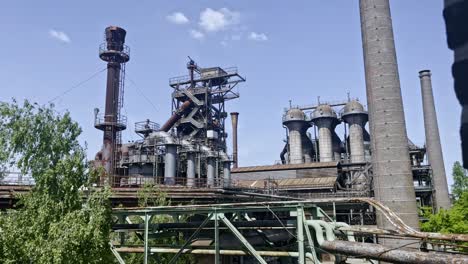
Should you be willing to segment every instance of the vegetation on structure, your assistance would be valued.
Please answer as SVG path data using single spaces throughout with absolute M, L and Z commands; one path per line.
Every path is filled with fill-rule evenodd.
M 30 175 L 36 183 L 31 192 L 20 196 L 17 208 L 0 214 L 0 263 L 35 263 L 39 264 L 60 263 L 112 263 L 114 258 L 109 248 L 109 240 L 111 220 L 111 210 L 108 197 L 111 192 L 106 188 L 98 190 L 93 189 L 91 183 L 97 172 L 89 169 L 87 165 L 85 151 L 78 141 L 81 130 L 78 124 L 72 120 L 69 113 L 61 114 L 54 111 L 52 106 L 42 106 L 25 101 L 22 105 L 14 101 L 10 103 L 0 103 L 0 167 L 15 167 L 25 175 Z
M 427 213 L 426 216 L 429 220 L 421 224 L 422 231 L 431 232 L 466 234 L 468 233 L 468 177 L 467 172 L 458 161 L 454 163 L 452 176 L 453 174 L 454 183 L 452 186 L 453 206 L 447 210 L 442 209 L 436 214 Z M 461 251 L 468 251 L 466 247 Z
M 167 193 L 159 189 L 157 186 L 147 183 L 137 192 L 139 207 L 158 206 L 167 206 L 171 205 L 170 200 L 167 199 Z M 167 237 L 162 236 L 158 239 L 150 239 L 150 247 L 158 246 L 167 248 L 179 246 L 184 243 L 183 237 L 177 237 L 173 236 Z M 186 217 L 173 215 L 172 216 L 166 215 L 155 215 L 150 219 L 150 224 L 166 223 L 171 222 L 182 222 L 186 221 Z M 169 263 L 174 254 L 155 254 L 149 256 L 148 263 L 160 264 Z M 126 263 L 133 264 L 138 264 L 143 263 L 144 254 L 138 253 L 136 254 L 127 254 L 122 256 Z M 135 233 L 127 235 L 125 244 L 130 245 L 143 247 L 143 242 Z M 178 258 L 177 264 L 186 264 L 195 263 L 194 258 L 188 255 L 183 255 Z M 133 217 L 128 220 L 133 223 L 144 224 L 144 219 L 140 217 Z

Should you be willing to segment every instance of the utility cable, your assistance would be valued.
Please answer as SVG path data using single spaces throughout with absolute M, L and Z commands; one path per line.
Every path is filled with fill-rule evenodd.
M 127 78 L 135 89 L 136 89 L 138 93 L 140 93 L 141 96 L 153 107 L 156 112 L 158 111 L 157 107 L 153 104 L 151 100 L 140 90 L 136 84 L 130 77 L 127 72 L 126 74 Z
M 100 70 L 92 75 L 86 79 L 74 85 L 60 94 L 48 101 L 48 103 L 51 103 L 61 97 L 62 97 L 73 90 L 81 86 L 82 85 L 98 76 L 98 75 L 108 69 L 107 68 L 107 67 L 101 70 Z

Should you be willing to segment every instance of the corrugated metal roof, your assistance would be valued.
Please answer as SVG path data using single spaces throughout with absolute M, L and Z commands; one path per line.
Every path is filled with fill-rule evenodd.
M 339 163 L 340 162 L 312 162 L 314 163 L 292 164 L 284 164 L 270 165 L 258 166 L 242 167 L 234 168 L 232 169 L 232 173 L 257 172 L 255 171 L 265 171 L 288 170 L 300 169 L 313 168 L 323 168 L 338 167 Z
M 241 187 L 254 188 L 258 188 L 262 189 L 267 187 L 269 181 L 271 185 L 274 184 L 276 188 L 280 189 L 303 188 L 333 188 L 335 184 L 337 177 L 315 177 L 311 178 L 294 178 L 271 180 L 272 179 L 266 180 L 240 180 L 235 182 L 235 185 Z

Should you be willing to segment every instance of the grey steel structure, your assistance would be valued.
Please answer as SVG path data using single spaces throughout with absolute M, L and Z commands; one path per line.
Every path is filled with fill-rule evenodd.
M 135 123 L 135 132 L 143 138 L 133 142 L 115 145 L 115 169 L 111 174 L 113 178 L 112 185 L 118 187 L 136 187 L 148 183 L 194 187 L 222 188 L 224 186 L 230 186 L 230 172 L 233 159 L 227 153 L 225 123 L 227 116 L 225 109 L 225 102 L 240 97 L 233 87 L 246 80 L 238 74 L 236 68 L 223 69 L 219 67 L 203 68 L 198 66 L 191 58 L 187 66 L 189 75 L 169 79 L 169 84 L 174 90 L 172 94 L 172 115 L 162 126 L 149 120 Z M 232 120 L 237 119 L 235 112 Z
M 283 125 L 288 128 L 288 140 L 289 144 L 288 157 L 289 163 L 294 164 L 299 164 L 304 163 L 303 142 L 303 136 L 308 127 L 310 126 L 303 111 L 299 109 L 295 108 L 290 108 L 283 116 Z
M 408 147 L 408 143 L 400 85 L 390 9 L 389 0 L 360 0 L 360 11 L 367 97 L 369 111 L 370 129 L 372 140 L 372 151 L 373 181 L 375 196 L 377 200 L 381 201 L 392 209 L 410 226 L 417 229 L 419 225 L 414 187 Z M 378 213 L 377 218 L 378 226 L 385 229 L 393 229 L 392 225 Z M 388 240 L 383 243 L 398 245 L 406 242 Z
M 349 145 L 351 160 L 352 163 L 361 162 L 365 162 L 364 137 L 365 125 L 368 119 L 368 115 L 363 106 L 356 100 L 352 100 L 346 104 L 343 110 L 342 118 L 345 122 L 349 124 Z
M 339 150 L 336 150 L 337 142 L 335 135 L 334 129 L 338 123 L 338 119 L 336 113 L 330 105 L 326 104 L 319 104 L 312 113 L 311 120 L 318 128 L 319 140 L 318 138 L 319 152 L 319 160 L 322 162 L 328 162 L 332 161 L 336 159 L 339 160 Z
M 430 70 L 423 70 L 419 72 L 419 76 L 421 85 L 421 90 L 423 109 L 426 143 L 427 152 L 429 163 L 432 168 L 433 181 L 435 193 L 435 209 L 443 208 L 446 209 L 450 208 L 450 201 L 443 157 L 436 112 L 432 87 L 431 76 Z

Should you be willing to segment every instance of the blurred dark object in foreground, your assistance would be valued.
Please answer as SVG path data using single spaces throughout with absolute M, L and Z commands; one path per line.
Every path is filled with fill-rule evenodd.
M 454 51 L 454 62 L 452 68 L 452 74 L 454 79 L 454 83 L 456 95 L 462 107 L 461 124 L 460 133 L 462 144 L 463 166 L 468 169 L 468 0 L 445 0 L 445 7 L 443 13 L 446 24 L 447 40 L 449 48 Z

